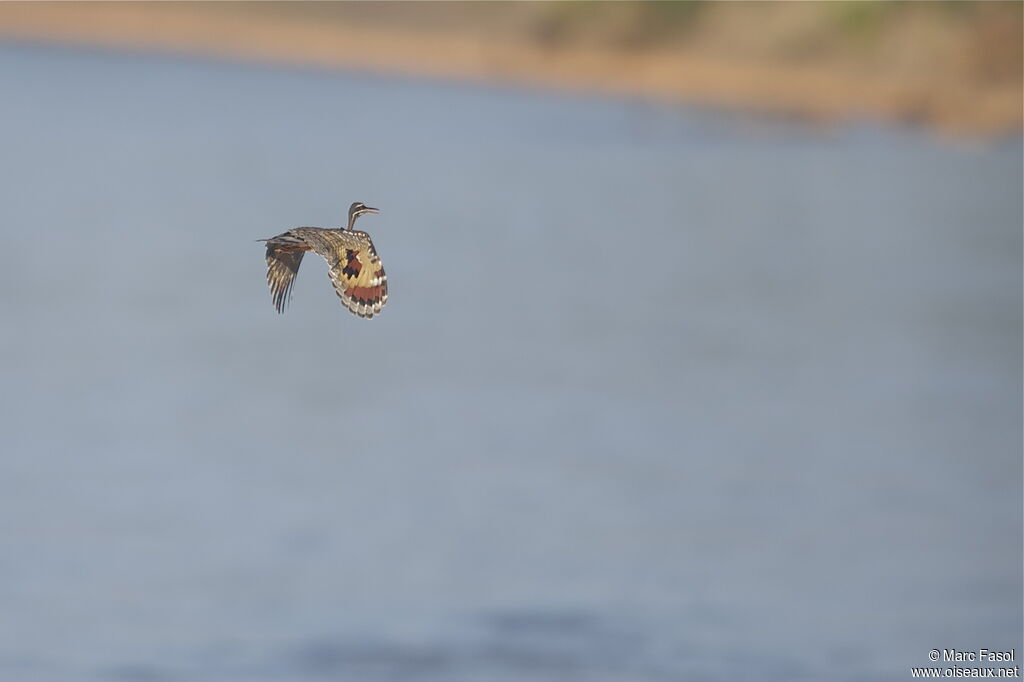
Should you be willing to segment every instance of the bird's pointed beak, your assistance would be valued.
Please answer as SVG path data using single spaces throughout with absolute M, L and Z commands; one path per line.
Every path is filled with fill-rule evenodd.
M 368 213 L 378 214 L 380 212 L 379 209 L 371 207 L 365 206 L 364 207 L 364 211 Z

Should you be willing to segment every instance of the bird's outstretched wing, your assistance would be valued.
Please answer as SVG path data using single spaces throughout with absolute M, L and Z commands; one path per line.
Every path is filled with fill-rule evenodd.
M 380 313 L 388 298 L 387 278 L 380 259 L 368 234 L 364 232 L 352 230 L 337 231 L 337 243 L 333 244 L 334 260 L 328 258 L 330 278 L 338 296 L 349 311 L 363 318 L 370 318 Z
M 267 278 L 275 308 L 279 313 L 283 313 L 286 305 L 290 299 L 292 287 L 305 251 L 310 250 L 310 246 L 300 239 L 287 232 L 267 241 L 266 261 L 268 266 Z

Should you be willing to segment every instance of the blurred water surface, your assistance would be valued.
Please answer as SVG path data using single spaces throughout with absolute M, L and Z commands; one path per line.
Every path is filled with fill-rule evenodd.
M 324 72 L 10 44 L 0 47 L 0 213 L 6 258 L 1 271 L 0 678 L 22 680 L 901 680 L 935 648 L 1010 648 L 1021 641 L 1021 139 L 971 144 L 869 125 L 816 129 L 651 104 Z M 287 315 L 273 313 L 259 239 L 298 225 L 337 226 L 354 199 L 383 209 L 364 219 L 388 270 L 392 297 L 380 318 L 365 323 L 340 308 L 319 258 L 306 258 Z

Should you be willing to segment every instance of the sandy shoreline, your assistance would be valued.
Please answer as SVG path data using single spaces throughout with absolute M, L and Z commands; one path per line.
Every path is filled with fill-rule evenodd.
M 827 121 L 854 117 L 922 124 L 949 131 L 983 134 L 1020 132 L 1022 125 L 1022 87 L 964 80 L 910 78 L 876 73 L 870 75 L 813 63 L 797 64 L 762 63 L 679 49 L 616 50 L 591 46 L 545 46 L 502 34 L 493 38 L 480 33 L 318 20 L 307 16 L 249 12 L 218 5 L 166 3 L 0 3 L 0 38 L 176 53 L 399 74 L 506 83 L 571 91 L 631 95 Z

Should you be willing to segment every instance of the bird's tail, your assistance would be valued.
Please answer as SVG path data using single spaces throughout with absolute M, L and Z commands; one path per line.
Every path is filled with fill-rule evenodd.
M 274 237 L 265 239 L 259 239 L 254 241 L 267 243 L 269 247 L 283 248 L 285 250 L 309 250 L 309 246 L 305 242 L 298 238 L 287 233 L 283 233 Z

